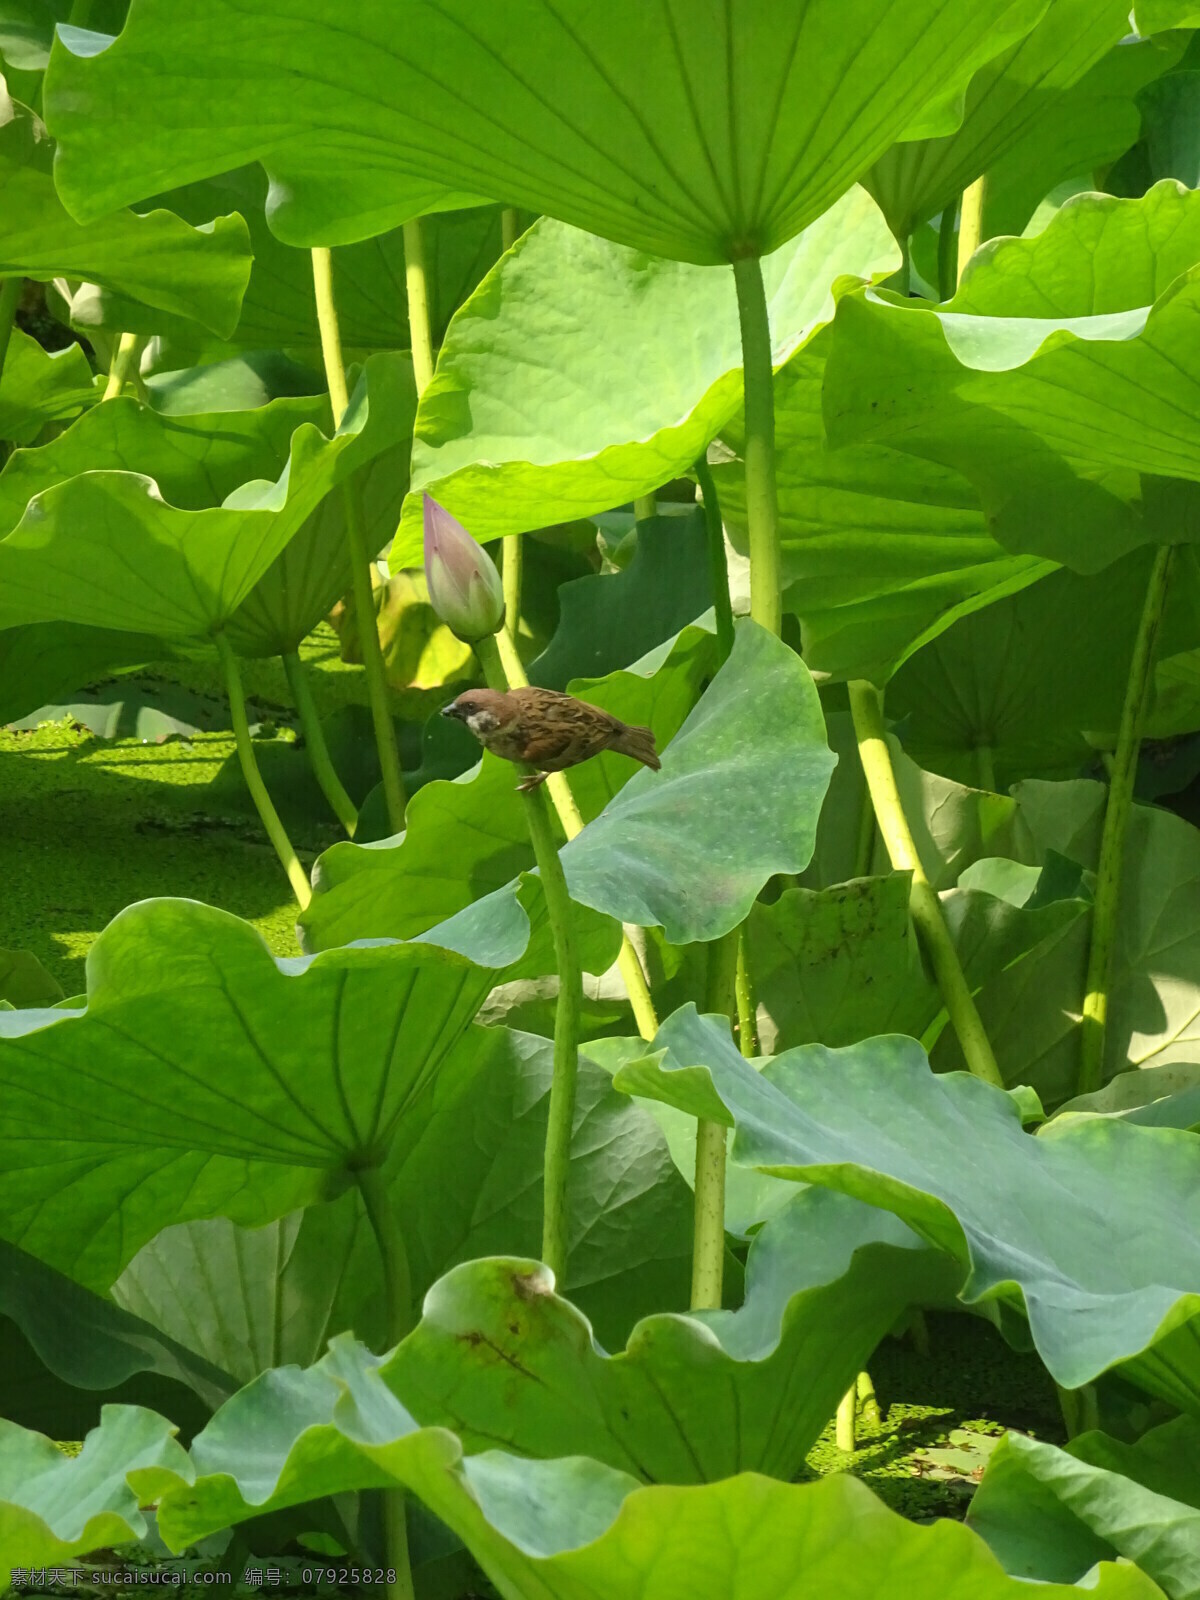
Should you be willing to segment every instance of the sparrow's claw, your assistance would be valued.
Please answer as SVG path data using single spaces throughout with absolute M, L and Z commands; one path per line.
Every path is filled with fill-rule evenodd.
M 545 772 L 538 772 L 526 776 L 516 787 L 517 792 L 530 792 L 544 782 L 549 774 Z

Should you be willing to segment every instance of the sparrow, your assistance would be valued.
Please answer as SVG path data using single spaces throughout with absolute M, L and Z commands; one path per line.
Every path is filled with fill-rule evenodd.
M 443 709 L 442 714 L 462 722 L 485 748 L 506 760 L 539 768 L 517 785 L 519 791 L 529 791 L 541 784 L 549 773 L 568 769 L 608 749 L 624 754 L 657 771 L 661 767 L 650 728 L 628 726 L 609 713 L 565 694 L 539 687 L 521 687 L 502 692 L 486 689 L 467 690 Z

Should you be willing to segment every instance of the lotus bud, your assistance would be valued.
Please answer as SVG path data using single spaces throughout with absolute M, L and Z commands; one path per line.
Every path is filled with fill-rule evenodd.
M 496 633 L 504 622 L 505 609 L 502 582 L 496 567 L 483 548 L 447 510 L 426 494 L 423 502 L 425 575 L 432 609 L 457 637 L 470 643 Z

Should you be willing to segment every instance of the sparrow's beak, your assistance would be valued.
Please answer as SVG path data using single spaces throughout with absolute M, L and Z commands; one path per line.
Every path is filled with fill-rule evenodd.
M 456 719 L 460 719 L 461 713 L 456 702 L 450 702 L 441 709 L 441 715 L 445 717 Z

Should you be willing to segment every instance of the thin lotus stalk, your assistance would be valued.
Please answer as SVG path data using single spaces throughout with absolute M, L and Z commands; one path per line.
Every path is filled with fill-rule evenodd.
M 357 809 L 338 776 L 327 745 L 306 669 L 298 653 L 293 651 L 285 654 L 281 658 L 299 718 L 310 765 L 319 786 L 337 819 L 349 837 L 354 837 L 358 819 Z
M 569 1185 L 570 1151 L 574 1120 L 582 1007 L 582 970 L 577 948 L 570 898 L 543 786 L 521 793 L 552 932 L 559 986 L 555 1018 L 553 1070 L 545 1148 L 542 1258 L 560 1285 L 564 1282 L 569 1242 Z M 489 686 L 502 692 L 511 686 L 502 657 L 504 629 L 496 635 L 487 636 L 474 644 Z
M 706 455 L 697 458 L 694 468 L 705 515 L 710 573 L 717 633 L 719 659 L 724 662 L 733 649 L 734 631 L 723 523 L 717 490 Z
M 954 200 L 943 210 L 940 221 L 938 239 L 937 267 L 939 299 L 943 302 L 950 300 L 954 295 L 958 278 L 956 252 L 957 235 L 956 228 L 959 206 L 959 200 Z
M 969 261 L 986 238 L 984 216 L 987 200 L 988 181 L 986 173 L 966 188 L 962 196 L 957 255 L 957 274 L 960 281 Z
M 122 332 L 119 337 L 112 358 L 102 399 L 109 400 L 120 395 L 132 376 L 135 360 L 140 352 L 144 340 L 136 333 Z
M 285 871 L 300 908 L 305 910 L 311 899 L 311 886 L 270 797 L 258 766 L 250 733 L 240 669 L 236 655 L 222 631 L 217 631 L 212 637 L 225 675 L 237 752 L 244 779 L 265 830 Z
M 747 928 L 745 923 L 739 930 L 735 984 L 735 995 L 740 1049 L 743 1056 L 749 1059 L 758 1054 L 757 1018 L 757 1006 L 752 975 L 749 966 Z
M 852 680 L 848 689 L 858 748 L 879 829 L 894 870 L 911 873 L 910 911 L 970 1072 L 1001 1088 L 1004 1082 L 940 908 L 940 902 L 922 867 L 897 786 L 883 720 L 882 697 L 873 684 Z
M 858 1387 L 856 1379 L 848 1388 L 838 1405 L 835 1422 L 835 1440 L 837 1448 L 848 1454 L 854 1452 L 857 1442 L 856 1431 L 858 1404 Z
M 634 501 L 634 509 L 635 525 L 654 518 L 657 514 L 657 495 L 654 491 L 649 494 L 637 497 Z
M 987 744 L 976 745 L 975 755 L 977 787 L 988 792 L 996 792 L 995 758 L 993 748 Z
M 781 559 L 779 542 L 775 456 L 775 424 L 772 349 L 768 310 L 759 257 L 740 258 L 734 265 L 742 341 L 745 424 L 744 458 L 751 589 L 750 617 L 776 635 L 781 632 Z
M 420 217 L 404 224 L 403 230 L 406 276 L 407 305 L 414 376 L 418 398 L 422 396 L 433 376 L 434 360 L 429 290 L 424 230 Z
M 502 250 L 507 251 L 515 244 L 521 233 L 520 216 L 517 208 L 505 207 L 501 213 L 501 232 Z
M 698 1118 L 697 1125 L 694 1184 L 693 1260 L 690 1305 L 693 1310 L 718 1309 L 722 1304 L 725 1254 L 725 1209 L 727 1128 L 722 1124 Z M 736 1014 L 735 988 L 740 929 L 736 929 L 708 945 L 708 974 L 704 1011 L 729 1017 Z
M 359 502 L 351 484 L 343 485 L 346 536 L 359 645 L 367 681 L 368 695 L 389 823 L 393 834 L 404 828 L 406 793 L 387 687 L 386 672 L 376 621 L 370 561 Z M 315 297 L 326 378 L 335 427 L 340 427 L 349 399 L 333 285 L 331 250 L 318 248 L 312 250 Z
M 641 1038 L 649 1040 L 657 1034 L 659 1023 L 644 969 L 627 930 L 623 930 L 618 966 Z M 584 821 L 566 775 L 560 772 L 548 775 L 546 786 L 567 840 L 573 839 L 583 828 Z M 499 656 L 503 681 L 501 687 L 522 687 L 528 684 L 527 674 L 506 628 L 494 635 L 495 646 Z
M 1100 848 L 1081 1034 L 1081 1057 L 1077 1093 L 1091 1093 L 1103 1084 L 1107 1018 L 1126 844 L 1133 808 L 1133 796 L 1146 709 L 1150 694 L 1158 637 L 1164 612 L 1174 558 L 1174 546 L 1164 545 L 1158 548 L 1151 570 L 1131 662 L 1110 779 Z
M 856 1385 L 859 1413 L 864 1420 L 877 1426 L 882 1419 L 874 1385 L 869 1373 L 864 1370 L 858 1374 Z
M 415 1320 L 408 1255 L 402 1231 L 382 1170 L 375 1165 L 358 1169 L 354 1175 L 379 1252 L 383 1285 L 386 1322 L 385 1338 L 387 1349 L 396 1346 L 411 1330 Z M 406 1495 L 403 1489 L 383 1489 L 381 1495 L 386 1566 L 397 1575 L 385 1588 L 390 1600 L 413 1600 L 414 1589 L 408 1545 Z
M 2 376 L 17 312 L 23 288 L 23 279 L 18 276 L 5 279 L 0 287 L 0 376 Z
M 875 814 L 869 786 L 866 782 L 864 773 L 864 783 L 852 877 L 861 878 L 870 876 L 874 856 L 876 836 L 877 832 Z
M 524 545 L 522 534 L 505 536 L 502 542 L 502 556 L 501 571 L 505 609 L 504 629 L 515 645 L 519 635 L 519 629 L 522 593 Z

